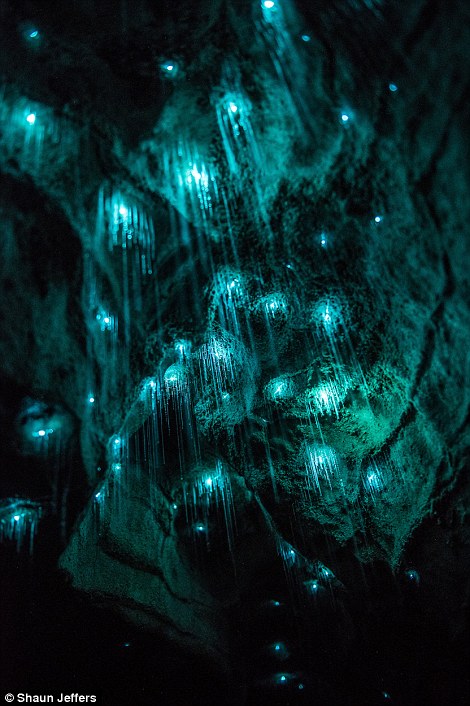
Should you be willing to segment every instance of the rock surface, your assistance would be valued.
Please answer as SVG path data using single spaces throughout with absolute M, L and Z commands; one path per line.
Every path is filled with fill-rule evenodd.
M 325 651 L 334 666 L 316 668 L 302 657 L 290 687 L 307 686 L 332 705 L 346 698 L 330 673 L 346 664 L 361 639 L 361 611 L 365 605 L 364 635 L 379 633 L 415 586 L 424 597 L 419 606 L 456 651 L 463 640 L 468 602 L 468 502 L 470 285 L 469 276 L 468 10 L 465 2 L 387 1 L 229 3 L 81 2 L 65 9 L 61 3 L 2 2 L 2 91 L 0 111 L 2 341 L 3 381 L 69 415 L 61 446 L 76 448 L 90 490 L 59 562 L 74 586 L 98 604 L 114 608 L 141 629 L 153 631 L 214 663 L 229 682 L 244 669 L 247 688 L 275 694 L 277 669 L 262 661 L 252 672 L 234 615 L 246 618 L 277 589 L 285 592 L 300 623 L 328 626 Z M 395 703 L 451 703 L 451 676 L 438 689 L 408 680 L 408 694 L 396 686 Z M 15 434 L 28 434 L 27 455 L 41 454 L 33 413 Z M 312 648 L 307 628 L 299 643 L 302 654 Z M 311 605 L 313 590 L 330 622 Z M 57 439 L 60 424 L 51 421 L 45 432 Z

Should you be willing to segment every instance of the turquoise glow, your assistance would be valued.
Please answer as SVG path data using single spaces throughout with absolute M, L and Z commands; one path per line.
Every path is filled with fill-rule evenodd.
M 305 34 L 304 33 L 301 37 L 302 41 L 306 42 L 310 42 L 311 41 L 311 37 L 309 35 Z
M 417 571 L 413 569 L 409 569 L 405 572 L 405 576 L 409 582 L 415 584 L 415 585 L 419 585 L 420 581 L 420 577 Z
M 101 331 L 103 332 L 107 330 L 109 331 L 113 329 L 113 316 L 105 311 L 101 311 L 100 313 L 96 314 L 95 320 L 99 322 Z
M 331 297 L 326 297 L 316 302 L 312 310 L 312 322 L 315 326 L 318 334 L 325 333 L 330 335 L 335 333 L 342 323 L 342 307 L 336 296 L 329 296 Z
M 263 3 L 263 7 L 267 9 L 271 9 L 273 8 L 275 4 L 273 0 L 264 0 Z
M 294 384 L 290 378 L 279 377 L 271 380 L 266 386 L 264 391 L 267 398 L 275 402 L 280 402 L 292 398 L 295 392 Z
M 309 592 L 314 594 L 318 592 L 319 588 L 319 584 L 317 580 L 310 580 L 312 581 L 308 581 L 304 584 Z
M 176 363 L 168 367 L 164 374 L 163 379 L 167 394 L 183 392 L 186 387 L 186 371 L 182 364 Z
M 380 473 L 377 468 L 377 471 L 373 470 L 369 470 L 366 476 L 364 483 L 366 490 L 372 493 L 377 493 L 383 490 L 384 486 L 384 481 Z
M 289 307 L 286 297 L 281 293 L 273 293 L 260 299 L 257 304 L 257 308 L 261 309 L 269 318 L 287 318 Z
M 160 68 L 164 75 L 170 78 L 174 78 L 178 72 L 178 64 L 174 61 L 168 60 L 160 64 Z
M 389 90 L 392 92 L 396 92 L 398 89 L 397 85 L 393 83 L 390 83 L 389 86 Z
M 54 432 L 54 429 L 50 428 L 48 429 L 39 429 L 38 431 L 32 432 L 32 436 L 36 438 L 43 438 L 48 436 Z
M 33 30 L 33 31 L 29 33 L 29 37 L 33 39 L 37 38 L 39 35 L 39 34 L 38 30 Z
M 0 542 L 6 541 L 15 541 L 18 552 L 27 538 L 29 539 L 29 552 L 32 553 L 34 539 L 42 513 L 42 509 L 40 505 L 32 501 L 25 499 L 12 498 L 0 501 Z
M 31 113 L 27 115 L 26 120 L 30 125 L 34 125 L 34 124 L 36 120 L 36 115 L 35 113 Z
M 182 339 L 176 341 L 174 347 L 177 354 L 180 360 L 184 358 L 189 358 L 191 351 L 192 345 L 190 341 Z

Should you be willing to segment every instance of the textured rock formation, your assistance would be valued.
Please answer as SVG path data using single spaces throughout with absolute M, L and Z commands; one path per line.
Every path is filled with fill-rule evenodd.
M 350 663 L 361 634 L 361 612 L 367 604 L 364 635 L 379 633 L 398 603 L 394 575 L 404 596 L 419 587 L 453 649 L 464 630 L 468 583 L 463 567 L 468 561 L 468 483 L 469 345 L 468 50 L 469 29 L 465 3 L 414 2 L 255 2 L 97 3 L 82 0 L 66 8 L 53 2 L 40 9 L 29 3 L 2 3 L 3 87 L 0 107 L 3 235 L 1 247 L 3 381 L 18 412 L 14 433 L 21 456 L 54 468 L 53 499 L 44 501 L 43 516 L 58 516 L 68 543 L 59 561 L 74 586 L 98 604 L 112 607 L 141 629 L 150 630 L 207 659 L 230 681 L 242 668 L 249 693 L 276 693 L 276 686 L 317 694 L 322 703 L 347 703 L 343 687 L 334 685 L 332 673 Z M 297 657 L 286 656 L 286 667 L 265 655 L 254 669 L 234 620 L 250 623 L 259 603 L 273 601 L 278 590 L 302 626 Z M 433 693 L 441 704 L 451 697 L 450 676 L 436 693 L 408 677 L 409 694 L 396 685 L 395 703 L 423 703 Z M 79 480 L 62 480 L 64 452 L 84 474 L 89 491 L 72 529 L 72 520 L 82 502 Z M 11 481 L 4 505 L 4 537 L 18 534 L 10 501 L 26 492 Z M 377 662 L 380 678 L 371 684 L 370 703 L 388 698 L 387 669 Z M 311 642 L 312 625 L 324 635 L 326 663 Z M 363 682 L 357 675 L 345 678 L 345 689 Z M 445 585 L 446 609 L 440 606 L 439 585 Z M 41 502 L 31 489 L 28 501 Z

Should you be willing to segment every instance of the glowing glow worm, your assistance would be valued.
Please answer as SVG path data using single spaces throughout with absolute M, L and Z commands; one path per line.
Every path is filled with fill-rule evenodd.
M 181 362 L 185 359 L 189 359 L 191 352 L 192 345 L 190 341 L 182 339 L 180 339 L 175 342 L 174 347 L 178 357 L 179 361 Z
M 331 488 L 333 478 L 338 476 L 339 472 L 339 464 L 336 452 L 330 447 L 323 445 L 307 445 L 304 452 L 305 460 L 305 465 L 307 476 L 307 487 L 315 490 L 321 493 L 322 482 L 326 481 L 330 488 Z
M 9 498 L 0 503 L 0 541 L 16 541 L 16 545 L 17 551 L 20 551 L 27 537 L 29 537 L 29 552 L 32 553 L 35 535 L 37 531 L 37 527 L 42 515 L 42 508 L 40 504 L 29 500 Z
M 347 391 L 347 385 L 345 381 L 341 384 L 332 379 L 324 382 L 317 387 L 309 391 L 308 396 L 307 403 L 311 410 L 314 416 L 334 413 L 338 418 L 340 409 Z
M 267 318 L 271 319 L 283 319 L 287 318 L 289 307 L 287 299 L 282 293 L 274 293 L 261 298 L 257 303 L 257 309 L 263 311 Z
M 187 389 L 188 383 L 187 372 L 184 366 L 180 363 L 176 363 L 169 366 L 165 372 L 163 378 L 164 388 L 167 395 L 180 394 Z
M 380 468 L 376 461 L 372 461 L 366 471 L 363 481 L 363 486 L 365 491 L 373 500 L 384 490 L 386 483 L 385 475 L 383 469 Z
M 264 393 L 267 398 L 275 402 L 281 402 L 292 398 L 295 392 L 295 387 L 293 382 L 290 378 L 284 377 L 278 377 L 269 381 L 265 388 Z
M 312 322 L 316 325 L 317 332 L 321 333 L 322 332 L 328 335 L 336 332 L 343 322 L 342 309 L 339 299 L 333 296 L 319 300 L 314 306 L 312 313 Z

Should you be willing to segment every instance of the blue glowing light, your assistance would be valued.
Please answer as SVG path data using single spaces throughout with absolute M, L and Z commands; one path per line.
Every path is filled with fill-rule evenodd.
M 368 469 L 364 482 L 365 490 L 373 495 L 378 493 L 382 491 L 385 486 L 385 482 L 381 472 L 377 467 L 373 467 Z
M 88 401 L 90 404 L 94 404 L 95 400 L 96 399 L 92 396 L 90 396 L 88 400 Z
M 306 588 L 309 592 L 314 594 L 318 592 L 320 586 L 317 580 L 309 580 L 304 583 L 304 584 Z
M 175 342 L 174 347 L 177 354 L 180 359 L 183 359 L 184 357 L 189 358 L 191 351 L 192 345 L 190 341 L 182 339 L 180 339 Z
M 201 524 L 197 524 L 195 528 L 197 532 L 201 532 L 199 533 L 205 532 L 206 529 L 204 525 L 200 523 Z
M 420 581 L 420 577 L 417 571 L 413 569 L 410 569 L 405 572 L 405 576 L 408 581 L 413 584 L 418 585 L 419 585 Z
M 330 580 L 334 578 L 334 573 L 329 569 L 321 562 L 317 562 L 317 569 L 318 575 L 322 578 L 326 580 Z
M 196 165 L 191 165 L 192 168 L 186 171 L 186 183 L 189 185 L 195 184 L 196 186 L 207 190 L 209 186 L 209 176 L 204 165 L 202 164 L 200 172 Z
M 25 539 L 29 536 L 29 551 L 32 552 L 34 538 L 42 512 L 41 506 L 29 500 L 14 498 L 8 498 L 0 502 L 0 542 L 16 540 L 17 551 L 20 550 Z
M 285 675 L 281 675 L 280 678 L 280 682 L 285 682 L 287 678 L 286 677 Z
M 304 449 L 304 458 L 306 475 L 307 487 L 317 492 L 322 493 L 325 485 L 331 486 L 334 479 L 339 477 L 340 473 L 340 461 L 334 449 L 326 445 L 311 444 L 307 444 Z
M 382 217 L 383 216 L 376 215 L 374 219 L 375 223 L 379 223 L 383 220 Z
M 176 77 L 179 72 L 179 67 L 176 61 L 169 60 L 164 60 L 160 65 L 160 69 L 167 78 L 171 78 L 172 80 Z
M 36 117 L 35 113 L 31 113 L 27 115 L 26 120 L 30 125 L 34 125 L 35 121 L 36 121 Z
M 271 380 L 266 386 L 264 391 L 267 398 L 275 402 L 280 402 L 292 398 L 295 392 L 295 388 L 294 384 L 290 378 L 285 378 L 279 377 Z
M 273 8 L 275 4 L 273 0 L 263 0 L 263 7 L 267 9 L 271 9 Z
M 113 329 L 113 319 L 112 315 L 107 312 L 102 310 L 96 314 L 96 321 L 100 322 L 100 328 L 102 332 L 107 330 L 109 331 Z
M 397 85 L 393 83 L 390 83 L 389 86 L 389 90 L 392 92 L 396 92 L 398 89 Z
M 229 105 L 229 107 L 232 113 L 236 113 L 238 112 L 238 108 L 236 104 L 232 102 L 230 102 Z
M 29 37 L 33 39 L 37 38 L 39 36 L 39 32 L 38 30 L 34 30 L 29 33 Z
M 49 428 L 47 429 L 40 429 L 37 431 L 33 431 L 32 434 L 33 437 L 38 438 L 38 437 L 42 438 L 46 437 L 50 435 L 54 432 L 54 428 Z
M 310 42 L 311 41 L 311 37 L 309 35 L 305 34 L 304 33 L 301 37 L 302 41 L 306 42 Z
M 341 115 L 341 119 L 343 123 L 345 123 L 349 121 L 349 117 L 348 114 L 344 113 Z
M 321 233 L 315 234 L 315 242 L 319 244 L 321 248 L 326 249 L 332 244 L 332 237 L 331 233 L 324 231 L 319 232 Z
M 312 310 L 312 322 L 314 323 L 318 334 L 325 333 L 329 335 L 334 334 L 343 322 L 342 307 L 337 297 L 334 296 L 322 299 L 316 302 Z
M 286 297 L 281 293 L 274 293 L 264 297 L 259 301 L 258 306 L 260 308 L 264 311 L 269 318 L 286 318 L 289 311 L 289 306 Z
M 179 363 L 175 363 L 168 367 L 163 376 L 166 392 L 169 394 L 176 393 L 180 393 L 184 391 L 186 382 L 186 377 L 185 368 Z

